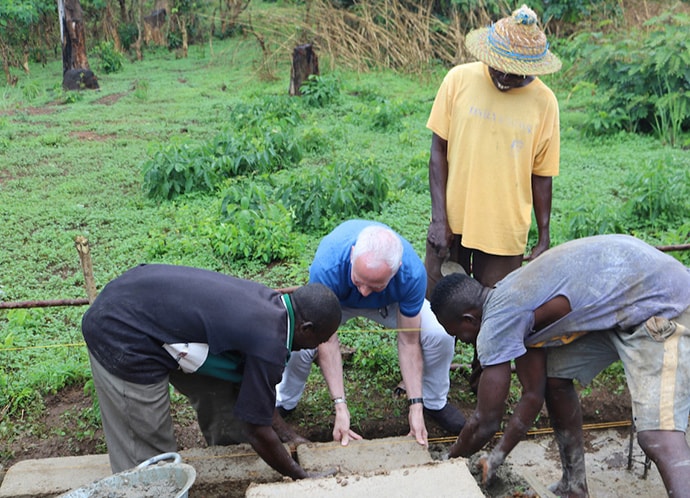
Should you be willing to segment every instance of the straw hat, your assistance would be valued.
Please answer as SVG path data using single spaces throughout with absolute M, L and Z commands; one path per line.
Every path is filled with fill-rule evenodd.
M 506 17 L 487 27 L 473 30 L 466 37 L 465 44 L 470 53 L 478 59 L 496 70 L 506 73 L 521 75 L 537 75 L 553 73 L 561 69 L 561 61 L 548 50 L 549 46 L 544 33 L 539 27 L 536 13 L 524 4 L 519 9 L 515 10 L 510 17 Z

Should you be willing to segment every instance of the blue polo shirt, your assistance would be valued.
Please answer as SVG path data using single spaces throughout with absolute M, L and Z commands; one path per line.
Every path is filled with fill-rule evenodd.
M 416 316 L 421 310 L 426 291 L 426 272 L 422 261 L 408 241 L 400 237 L 403 247 L 402 265 L 384 291 L 374 292 L 364 298 L 351 280 L 351 251 L 361 230 L 370 225 L 387 226 L 380 223 L 366 220 L 349 220 L 339 225 L 320 242 L 310 269 L 310 282 L 324 284 L 334 292 L 340 301 L 342 307 L 378 309 L 398 302 L 401 314 L 408 317 Z

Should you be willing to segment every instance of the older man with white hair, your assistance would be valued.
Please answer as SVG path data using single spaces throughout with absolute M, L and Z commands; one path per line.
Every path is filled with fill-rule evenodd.
M 390 329 L 397 329 L 399 363 L 408 398 L 410 432 L 420 444 L 428 445 L 428 436 L 424 418 L 425 414 L 449 432 L 453 433 L 462 428 L 465 420 L 461 412 L 446 400 L 450 386 L 449 369 L 454 353 L 454 341 L 439 324 L 426 299 L 426 272 L 421 260 L 410 243 L 384 224 L 365 220 L 349 220 L 338 226 L 321 241 L 310 269 L 310 283 L 321 283 L 331 289 L 340 301 L 343 314 L 341 324 L 354 317 L 366 317 Z M 350 415 L 347 407 L 338 337 L 334 337 L 318 347 L 318 362 L 328 386 L 336 412 L 333 437 L 344 445 L 360 436 L 350 429 Z M 292 354 L 277 390 L 277 405 L 280 413 L 284 414 L 294 409 L 302 394 L 313 362 L 317 353 L 317 349 Z

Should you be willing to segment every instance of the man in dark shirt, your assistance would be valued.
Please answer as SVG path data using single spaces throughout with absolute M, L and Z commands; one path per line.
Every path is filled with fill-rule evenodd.
M 130 270 L 106 285 L 83 317 L 82 331 L 87 344 L 113 473 L 125 470 L 157 454 L 176 450 L 170 409 L 169 382 L 188 398 L 196 411 L 202 432 L 209 445 L 224 445 L 248 441 L 259 455 L 275 470 L 294 479 L 310 477 L 289 455 L 272 426 L 276 395 L 275 390 L 291 351 L 314 347 L 328 340 L 338 327 L 341 317 L 340 304 L 334 294 L 323 285 L 312 284 L 298 288 L 291 295 L 283 294 L 257 283 L 202 269 L 167 265 L 141 265 Z

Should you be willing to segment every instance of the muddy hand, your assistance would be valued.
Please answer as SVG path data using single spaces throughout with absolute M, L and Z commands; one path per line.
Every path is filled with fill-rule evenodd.
M 486 455 L 482 455 L 479 459 L 477 463 L 477 467 L 481 470 L 482 477 L 481 481 L 483 486 L 489 485 L 495 476 L 496 469 L 492 467 L 489 457 Z

